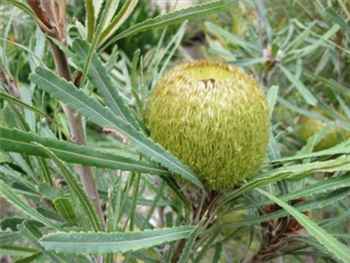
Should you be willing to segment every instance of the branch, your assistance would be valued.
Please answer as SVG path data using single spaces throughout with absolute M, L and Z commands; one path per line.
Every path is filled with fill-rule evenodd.
M 28 3 L 41 21 L 46 26 L 41 28 L 44 32 L 64 44 L 65 44 L 65 1 L 60 2 L 60 6 L 56 7 L 56 2 L 52 0 L 45 0 L 45 4 L 43 6 L 40 0 L 28 0 Z M 84 187 L 84 188 L 90 199 L 93 203 L 102 222 L 104 221 L 103 212 L 102 212 L 100 200 L 95 181 L 93 177 L 92 168 L 78 165 L 74 168 L 79 175 Z M 86 144 L 86 139 L 83 120 L 81 115 L 72 109 L 64 105 L 62 105 L 65 114 L 68 120 L 71 138 L 71 140 L 78 144 Z M 68 61 L 65 53 L 52 41 L 50 41 L 50 45 L 54 60 L 57 73 L 62 77 L 68 81 L 73 81 L 70 73 Z M 45 31 L 48 27 L 49 32 Z

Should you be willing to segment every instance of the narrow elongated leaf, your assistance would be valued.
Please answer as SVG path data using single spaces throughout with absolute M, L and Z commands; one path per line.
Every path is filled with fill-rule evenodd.
M 97 231 L 101 230 L 101 223 L 97 215 L 96 211 L 90 202 L 86 194 L 79 184 L 77 180 L 71 173 L 61 160 L 52 152 L 43 146 L 38 144 L 38 146 L 42 148 L 56 164 L 60 170 L 62 175 L 70 188 L 72 194 L 76 196 L 80 203 L 85 213 L 89 219 L 91 225 L 95 231 Z
M 225 196 L 225 203 L 233 200 L 245 193 L 250 191 L 258 187 L 264 186 L 269 184 L 278 182 L 282 180 L 292 179 L 303 174 L 305 176 L 312 172 L 325 172 L 346 171 L 350 171 L 350 156 L 342 156 L 335 159 L 326 161 L 317 161 L 304 164 L 299 164 L 287 166 L 267 172 L 261 177 L 253 180 L 243 185 L 238 189 L 233 191 Z
M 162 47 L 161 49 L 160 45 L 158 49 L 160 51 L 159 53 L 163 53 L 163 56 L 160 56 L 158 61 L 156 65 L 154 67 L 156 71 L 160 65 L 160 63 L 162 63 L 161 67 L 159 70 L 159 72 L 155 72 L 151 87 L 153 88 L 159 79 L 163 75 L 171 60 L 176 51 L 181 43 L 181 42 L 186 31 L 187 22 L 184 22 L 181 26 L 178 31 L 174 36 L 169 42 L 163 51 L 164 52 L 161 52 Z
M 188 238 L 194 230 L 194 228 L 190 226 L 184 226 L 182 227 L 177 227 L 164 229 L 148 230 L 141 232 L 115 232 L 107 233 L 103 232 L 93 233 L 83 233 L 75 232 L 65 233 L 61 232 L 49 234 L 43 237 L 40 241 L 41 245 L 47 250 L 54 250 L 58 252 L 81 254 L 79 253 L 113 253 L 134 251 L 147 248 L 182 239 Z
M 95 20 L 98 21 L 99 21 L 100 17 L 102 11 L 101 10 L 103 7 L 105 0 L 93 0 L 94 12 L 95 16 Z
M 143 32 L 149 30 L 181 22 L 185 20 L 194 18 L 195 17 L 208 15 L 217 12 L 225 10 L 232 2 L 228 0 L 221 0 L 219 1 L 215 1 L 205 4 L 195 6 L 168 13 L 164 15 L 156 16 L 158 17 L 148 19 L 142 22 L 136 24 L 130 27 L 124 31 L 118 34 L 109 41 L 104 45 L 110 45 L 121 39 Z
M 66 198 L 58 198 L 53 201 L 53 203 L 55 208 L 59 214 L 67 220 L 67 222 L 68 222 L 73 225 L 77 222 L 77 219 L 75 214 L 74 209 L 71 203 L 70 199 Z
M 269 90 L 267 96 L 268 103 L 269 107 L 269 113 L 270 119 L 271 119 L 273 111 L 274 111 L 276 103 L 277 103 L 278 95 L 279 91 L 279 87 L 277 86 L 271 86 Z
M 306 229 L 308 233 L 312 236 L 319 242 L 320 242 L 329 253 L 345 263 L 350 262 L 350 248 L 344 244 L 339 241 L 334 237 L 322 228 L 317 225 L 316 223 L 300 212 L 285 202 L 281 200 L 273 195 L 267 192 L 260 189 L 257 189 L 258 192 L 267 197 L 274 202 L 284 209 L 290 214 Z
M 20 9 L 27 14 L 33 18 L 40 26 L 44 28 L 46 27 L 42 22 L 32 10 L 30 6 L 22 1 L 18 0 L 3 0 L 3 1 L 13 5 Z
M 39 252 L 38 250 L 32 248 L 16 246 L 9 246 L 1 244 L 0 247 L 0 255 L 7 255 L 11 256 L 18 257 L 28 256 Z
M 40 115 L 49 119 L 49 116 L 47 115 L 43 112 L 35 107 L 32 106 L 26 103 L 15 97 L 3 92 L 0 92 L 0 98 L 1 98 L 17 105 L 24 107 L 24 108 L 39 114 Z
M 0 151 L 16 152 L 24 154 L 38 156 L 47 158 L 49 156 L 37 145 L 34 142 L 41 144 L 48 148 L 61 159 L 69 163 L 79 164 L 104 168 L 116 169 L 130 171 L 135 171 L 159 175 L 165 175 L 169 173 L 157 165 L 134 159 L 124 157 L 123 155 L 118 155 L 110 153 L 104 153 L 88 146 L 74 144 L 74 143 L 65 142 L 54 139 L 42 137 L 28 132 L 12 129 L 2 128 L 0 125 Z
M 282 71 L 289 80 L 289 81 L 293 83 L 293 84 L 297 89 L 303 97 L 307 103 L 313 106 L 314 106 L 317 104 L 317 100 L 313 95 L 298 78 L 293 75 L 290 71 L 281 65 L 279 66 Z
M 113 84 L 109 74 L 96 54 L 92 58 L 88 73 L 88 77 L 92 84 L 96 87 L 103 97 L 106 104 L 114 113 L 121 117 L 126 121 L 139 130 L 140 127 L 135 118 L 132 114 L 130 110 L 123 99 L 120 95 L 118 91 L 117 83 Z M 89 48 L 88 44 L 83 41 L 76 39 L 73 44 L 74 62 L 83 70 L 84 65 L 84 61 L 88 60 L 88 52 Z
M 330 178 L 326 180 L 323 180 L 317 183 L 312 185 L 308 185 L 308 186 L 300 190 L 279 196 L 278 196 L 281 200 L 286 201 L 295 200 L 299 198 L 303 198 L 311 196 L 311 197 L 319 194 L 324 193 L 343 188 L 347 188 L 350 187 L 350 176 L 345 175 L 343 176 L 339 176 Z M 259 201 L 250 205 L 244 204 L 240 204 L 235 206 L 234 210 L 246 209 L 251 208 L 257 208 L 271 203 L 271 201 Z
M 41 253 L 37 253 L 27 257 L 16 260 L 16 263 L 25 263 L 36 262 L 33 260 L 38 260 L 41 256 L 42 258 L 42 253 L 40 252 Z
M 13 191 L 10 186 L 9 186 L 4 182 L 0 179 L 0 196 L 4 197 L 6 200 L 12 204 L 18 209 L 31 218 L 40 222 L 46 225 L 55 229 L 59 229 L 59 225 L 57 224 L 45 217 L 33 208 L 29 206 L 25 200 L 20 196 Z
M 338 191 L 334 191 L 333 193 L 326 195 L 320 195 L 315 198 L 315 200 L 295 205 L 295 209 L 301 212 L 303 212 L 315 210 L 319 210 L 325 207 L 334 205 L 336 203 L 341 201 L 350 196 L 350 191 L 348 187 L 347 189 L 343 189 Z M 233 226 L 239 227 L 244 226 L 250 226 L 260 224 L 264 222 L 272 220 L 276 220 L 280 218 L 288 216 L 288 212 L 282 209 L 269 213 L 259 216 L 255 216 L 245 217 L 243 220 L 239 219 L 233 222 L 228 223 Z M 280 199 L 283 201 L 285 200 Z
M 103 26 L 103 30 L 105 30 L 106 27 L 109 26 L 112 20 L 115 16 L 115 14 L 118 9 L 120 4 L 120 0 L 111 0 L 112 2 L 109 9 L 107 11 L 105 22 Z
M 5 231 L 0 230 L 0 244 L 7 244 L 20 240 L 21 236 L 21 234 L 19 232 Z
M 298 53 L 302 56 L 308 55 L 309 54 L 316 50 L 322 45 L 324 45 L 327 40 L 333 36 L 339 31 L 341 27 L 337 24 L 335 24 L 323 35 L 318 38 L 318 40 L 314 43 L 303 48 L 298 50 L 293 51 L 297 53 Z
M 88 40 L 91 41 L 94 35 L 95 29 L 95 10 L 93 0 L 85 0 L 86 17 L 86 21 L 87 35 Z
M 126 0 L 123 5 L 116 15 L 104 30 L 101 35 L 101 39 L 100 44 L 102 44 L 112 35 L 117 31 L 120 27 L 131 15 L 137 5 L 139 1 L 140 0 Z
M 294 50 L 298 47 L 303 43 L 305 43 L 305 39 L 306 39 L 311 35 L 312 31 L 317 23 L 317 21 L 314 21 L 308 25 L 303 32 L 298 35 L 294 40 L 289 42 L 290 43 L 285 43 L 287 44 L 284 50 L 284 53 L 288 53 L 288 51 L 293 50 Z
M 151 140 L 134 128 L 121 118 L 115 115 L 110 109 L 105 107 L 78 89 L 72 84 L 59 77 L 52 72 L 40 66 L 32 76 L 32 80 L 40 87 L 65 103 L 75 109 L 95 123 L 103 127 L 117 129 L 126 135 L 134 143 L 138 150 L 152 160 L 158 162 L 173 172 L 177 173 L 187 180 L 200 187 L 203 187 L 200 181 L 193 173 L 190 168 L 181 163 L 177 158 L 168 152 L 162 147 Z
M 350 153 L 350 142 L 348 141 L 341 144 L 339 144 L 331 148 L 311 153 L 305 154 L 300 154 L 295 156 L 287 157 L 279 159 L 274 160 L 273 162 L 287 162 L 301 160 L 320 157 L 325 157 L 333 155 L 348 154 Z
M 224 39 L 227 42 L 240 47 L 247 52 L 252 55 L 257 55 L 260 51 L 259 47 L 251 43 L 244 40 L 230 32 L 222 28 L 222 27 L 206 21 L 205 25 L 209 32 L 214 35 Z

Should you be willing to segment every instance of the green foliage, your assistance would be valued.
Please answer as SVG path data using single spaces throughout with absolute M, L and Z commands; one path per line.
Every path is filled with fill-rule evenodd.
M 7 255 L 15 262 L 220 262 L 349 262 L 350 142 L 346 136 L 319 149 L 319 145 L 333 128 L 341 135 L 350 132 L 349 92 L 347 86 L 350 80 L 350 4 L 344 0 L 285 0 L 199 1 L 191 7 L 166 12 L 142 0 L 85 0 L 49 1 L 34 9 L 36 1 L 4 0 L 0 5 L 0 257 Z M 268 158 L 254 177 L 247 177 L 231 190 L 214 191 L 207 189 L 198 169 L 192 169 L 178 159 L 174 150 L 151 139 L 144 115 L 151 94 L 166 71 L 181 61 L 202 58 L 240 66 L 260 83 L 266 94 L 271 122 Z M 304 118 L 323 125 L 314 132 L 303 122 Z M 166 137 L 178 138 L 181 127 L 167 131 Z M 227 140 L 214 147 L 229 148 L 231 143 Z M 174 110 L 174 105 L 167 103 L 161 106 L 168 111 Z M 309 133 L 306 139 L 297 132 L 303 129 Z M 252 151 L 245 159 L 256 157 Z M 217 177 L 219 168 L 210 172 Z M 232 130 L 224 130 L 229 134 L 235 137 Z M 228 170 L 237 170 L 237 163 Z M 254 129 L 254 135 L 262 130 Z
M 60 252 L 79 254 L 84 253 L 111 253 L 134 251 L 141 249 L 144 249 L 162 244 L 166 242 L 176 241 L 176 240 L 188 238 L 193 230 L 193 227 L 176 227 L 167 229 L 148 230 L 141 232 L 136 231 L 132 232 L 108 233 L 103 232 L 93 233 L 78 233 L 72 232 L 66 233 L 60 232 L 56 233 L 52 233 L 41 238 L 40 243 L 48 250 L 52 250 Z

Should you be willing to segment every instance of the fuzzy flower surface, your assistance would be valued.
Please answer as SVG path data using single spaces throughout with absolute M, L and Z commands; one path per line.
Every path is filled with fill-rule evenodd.
M 269 138 L 269 118 L 267 102 L 262 89 L 252 77 L 239 68 L 217 62 L 197 61 L 179 65 L 166 74 L 157 84 L 149 99 L 146 112 L 146 122 L 152 138 L 163 146 L 186 164 L 190 166 L 210 190 L 222 191 L 233 187 L 240 183 L 243 179 L 254 176 L 266 157 L 266 151 Z

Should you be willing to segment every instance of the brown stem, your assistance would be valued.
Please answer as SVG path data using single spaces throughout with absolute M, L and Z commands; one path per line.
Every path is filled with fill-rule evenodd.
M 5 71 L 6 70 L 0 67 L 0 81 L 6 84 L 8 93 L 15 97 L 20 98 L 21 96 L 20 91 L 18 88 L 16 81 L 9 76 Z
M 171 261 L 173 263 L 177 263 L 181 255 L 186 243 L 186 241 L 187 240 L 184 239 L 180 240 L 177 244 L 175 252 L 173 257 Z
M 75 168 L 78 174 L 79 174 L 85 190 L 91 200 L 94 204 L 97 212 L 101 220 L 103 221 L 103 212 L 102 212 L 100 200 L 96 185 L 93 177 L 92 168 L 78 165 Z M 68 120 L 72 142 L 73 141 L 78 144 L 86 144 L 86 140 L 83 120 L 81 115 L 77 112 L 66 105 L 62 105 L 66 116 Z M 71 81 L 71 75 L 69 69 L 67 58 L 64 52 L 56 45 L 52 42 L 50 42 L 51 48 L 53 55 L 55 63 L 56 69 L 59 75 L 68 81 Z
M 4 256 L 0 257 L 0 263 L 12 263 L 13 262 L 10 256 Z

